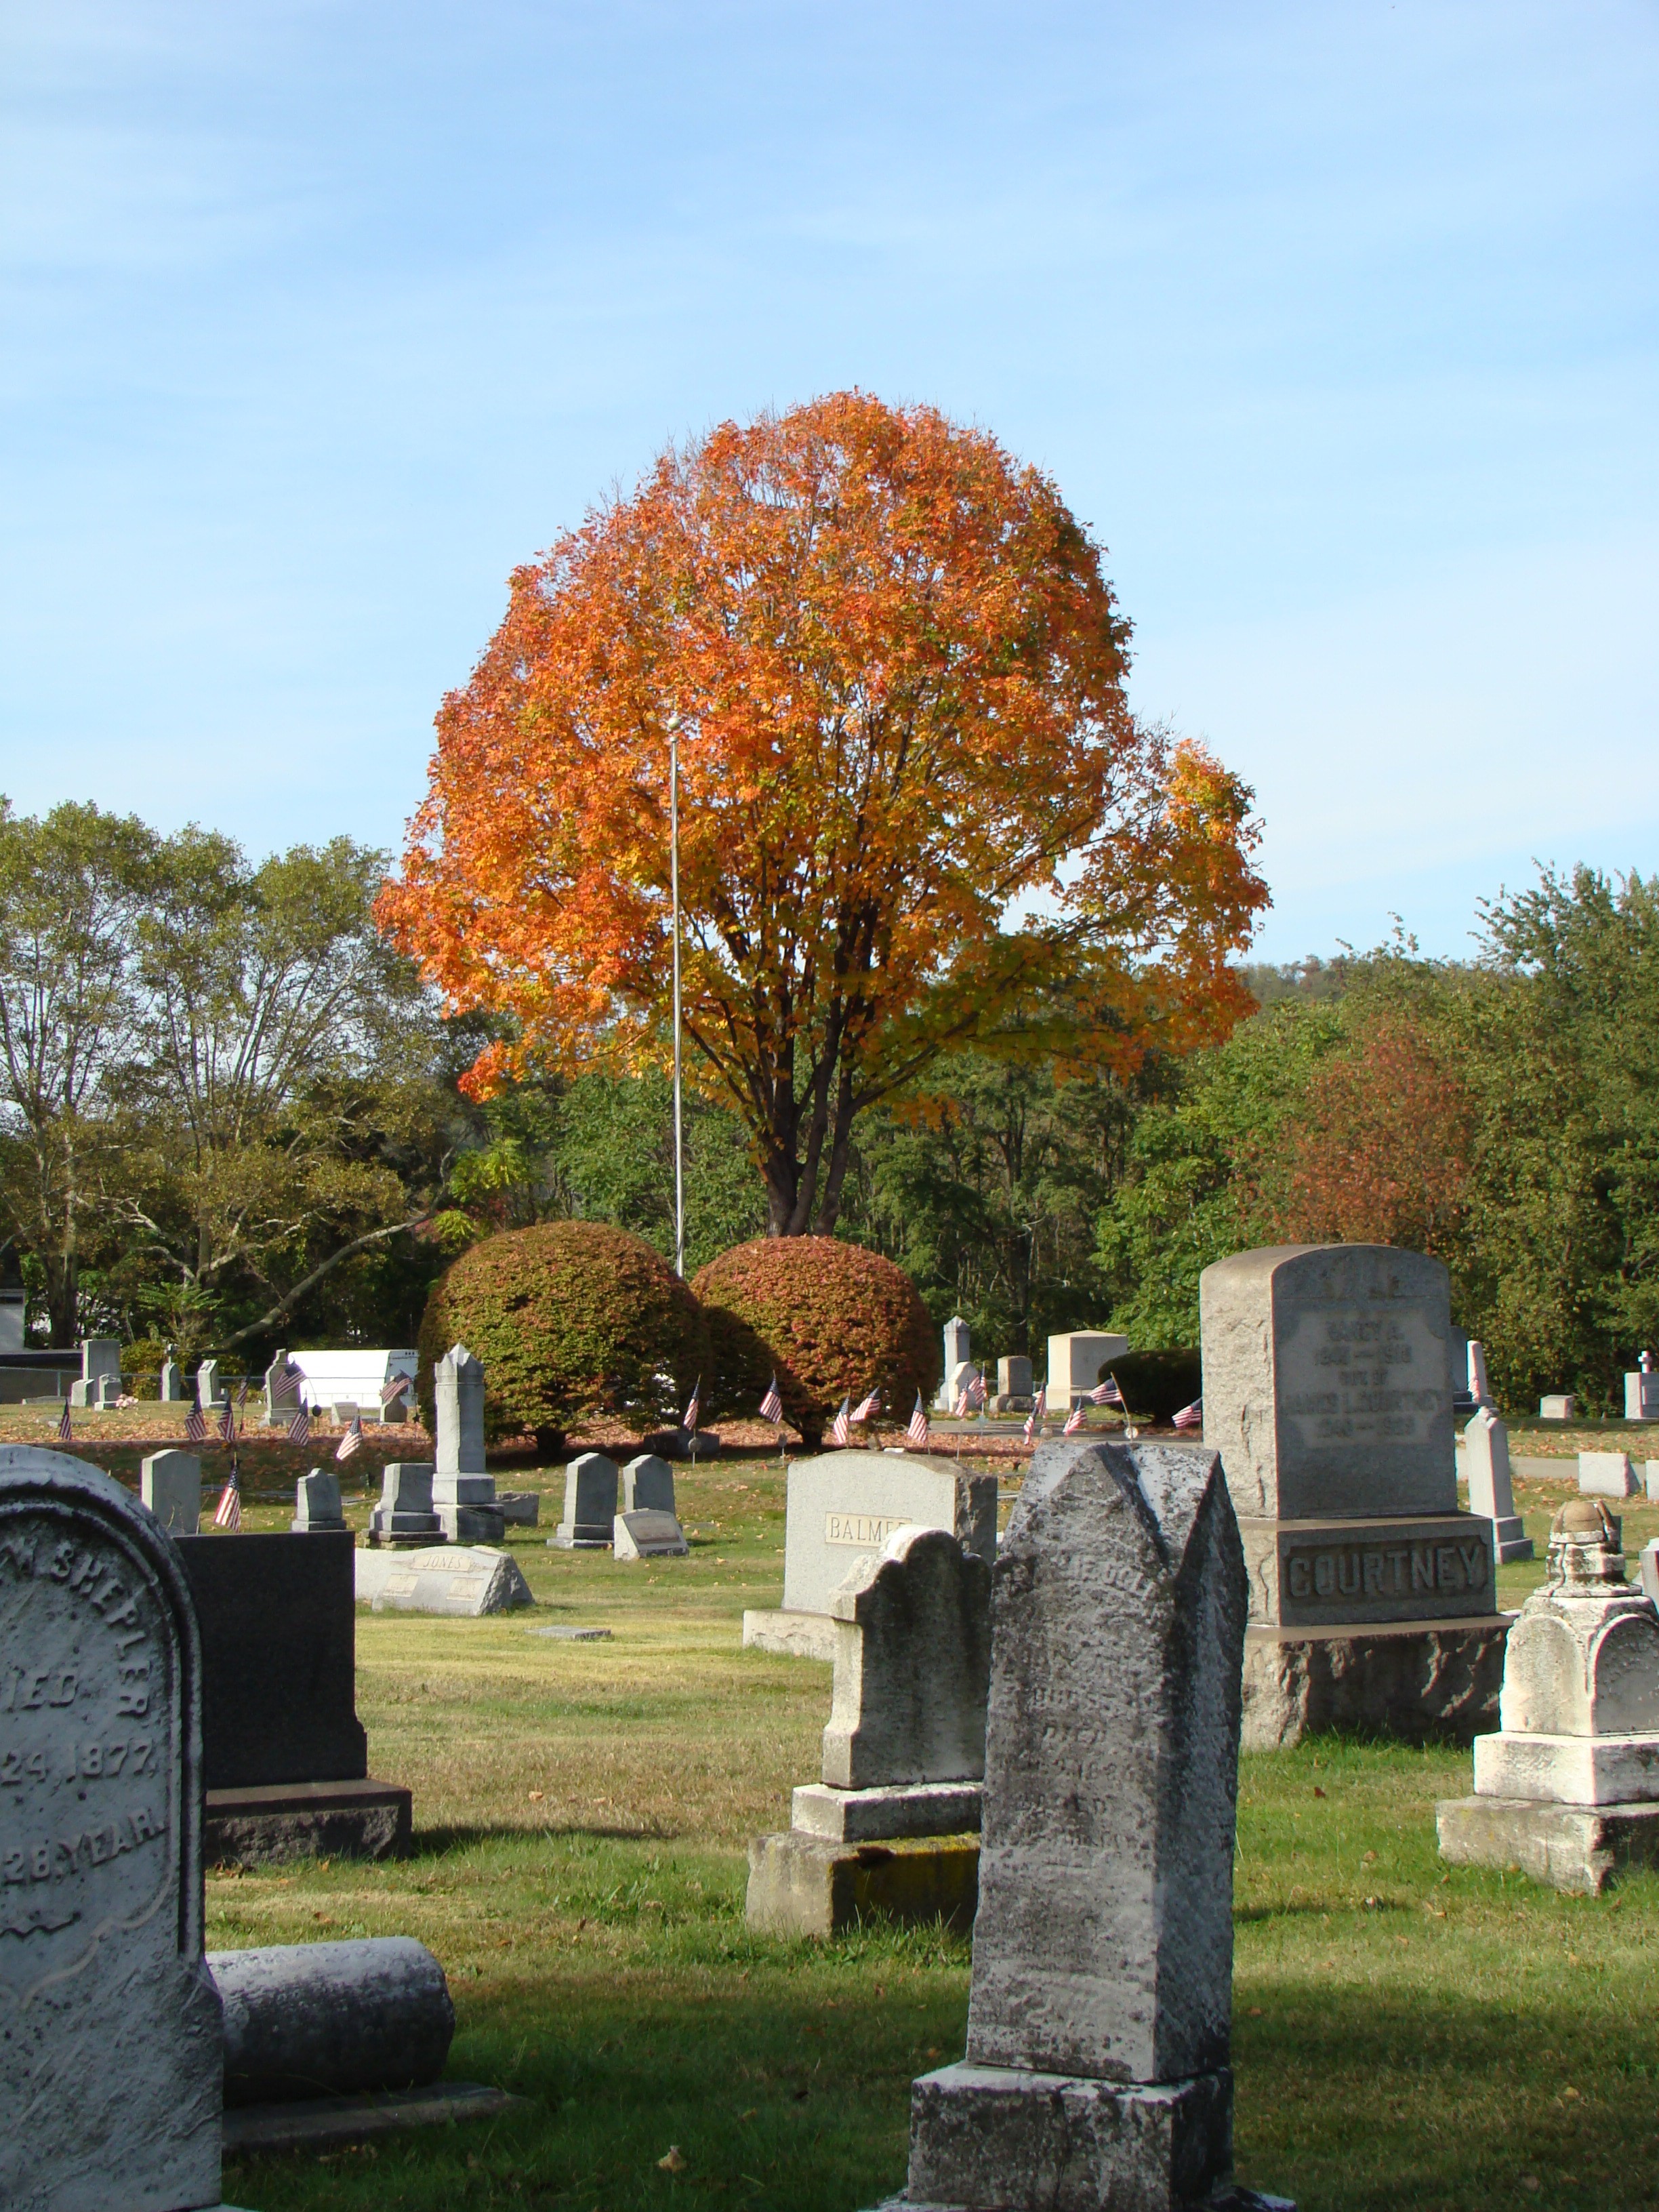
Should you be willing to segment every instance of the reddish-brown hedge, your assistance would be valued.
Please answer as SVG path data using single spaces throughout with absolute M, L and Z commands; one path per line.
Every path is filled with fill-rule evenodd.
M 700 1270 L 691 1285 L 704 1307 L 711 1342 L 710 1412 L 752 1413 L 775 1371 L 787 1421 L 814 1445 L 845 1395 L 857 1400 L 872 1387 L 880 1389 L 888 1415 L 908 1420 L 917 1389 L 929 1398 L 940 1376 L 942 1353 L 926 1307 L 903 1271 L 877 1253 L 828 1237 L 758 1239 L 731 1249 Z
M 696 1299 L 661 1257 L 640 1238 L 605 1224 L 562 1221 L 499 1235 L 470 1248 L 433 1286 L 420 1329 L 417 1391 L 430 1422 L 433 1363 L 457 1341 L 464 1342 L 486 1368 L 486 1431 L 493 1436 L 526 1430 L 551 1440 L 584 1413 L 620 1414 L 649 1428 L 672 1415 L 709 1364 L 707 1332 Z

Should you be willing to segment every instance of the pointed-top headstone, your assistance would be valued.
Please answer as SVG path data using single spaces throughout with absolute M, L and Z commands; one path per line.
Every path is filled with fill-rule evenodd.
M 486 1471 L 484 1444 L 484 1371 L 482 1363 L 463 1345 L 458 1344 L 434 1364 L 434 1376 L 436 1431 L 435 1466 L 438 1475 L 483 1475 Z

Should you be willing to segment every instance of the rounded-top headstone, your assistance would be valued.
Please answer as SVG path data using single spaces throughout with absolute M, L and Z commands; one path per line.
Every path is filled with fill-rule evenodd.
M 167 1531 L 113 1479 L 64 1453 L 15 1447 L 0 1449 L 0 1997 L 8 2023 L 0 2040 L 0 2106 L 14 2121 L 0 2136 L 0 2203 L 76 2212 L 140 2203 L 161 2211 L 219 2202 L 222 2011 L 203 1958 L 201 1837 L 201 1668 L 197 1626 L 180 1556 Z

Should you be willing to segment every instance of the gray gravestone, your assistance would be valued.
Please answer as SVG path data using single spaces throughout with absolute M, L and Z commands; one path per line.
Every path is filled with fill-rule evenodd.
M 264 1388 L 265 1422 L 267 1426 L 287 1425 L 298 1403 L 302 1376 L 301 1370 L 290 1361 L 286 1350 L 279 1350 L 264 1373 Z
M 159 1401 L 168 1403 L 182 1402 L 185 1396 L 184 1381 L 177 1364 L 169 1355 L 163 1362 L 159 1374 Z
M 1173 1445 L 1079 1445 L 1059 1439 L 1036 1450 L 993 1572 L 994 1635 L 981 1852 L 965 2061 L 916 2081 L 907 2202 L 940 2207 L 1169 2207 L 1203 2198 L 1231 2165 L 1230 2039 L 1234 1838 L 1246 1577 L 1236 1519 L 1218 1455 Z
M 300 1479 L 296 1486 L 295 1513 L 290 1525 L 290 1533 L 307 1534 L 326 1530 L 336 1531 L 345 1528 L 339 1482 L 335 1474 L 314 1468 L 306 1476 Z
M 1630 1456 L 1624 1452 L 1579 1452 L 1577 1462 L 1577 1482 L 1580 1494 L 1624 1498 L 1638 1496 L 1643 1486 L 1638 1480 Z
M 444 1542 L 442 1528 L 433 1509 L 434 1468 L 430 1462 L 389 1462 L 383 1469 L 381 1498 L 371 1513 L 368 1540 L 371 1547 L 426 1546 Z
M 640 1510 L 663 1511 L 672 1516 L 677 1513 L 674 1469 L 666 1461 L 654 1455 L 640 1455 L 627 1463 L 622 1470 L 622 1511 L 626 1514 Z
M 99 1377 L 94 1387 L 95 1391 L 94 1404 L 99 1410 L 113 1410 L 117 1405 L 121 1394 L 119 1376 L 112 1376 L 106 1374 Z
M 82 1375 L 70 1389 L 70 1405 L 79 1407 L 97 1407 L 106 1403 L 100 1387 L 107 1378 L 113 1377 L 116 1395 L 119 1395 L 119 1340 L 110 1339 L 88 1339 L 81 1342 Z
M 197 1401 L 204 1411 L 218 1406 L 221 1402 L 218 1382 L 218 1362 L 213 1358 L 205 1358 L 199 1364 L 196 1378 Z
M 457 1344 L 434 1365 L 436 1437 L 436 1471 L 440 1476 L 483 1475 L 486 1473 L 484 1430 L 484 1372 L 482 1364 L 464 1346 Z
M 1067 1413 L 1083 1397 L 1098 1387 L 1108 1363 L 1127 1353 L 1130 1340 L 1121 1334 L 1097 1331 L 1073 1331 L 1051 1334 L 1047 1340 L 1046 1392 L 1048 1413 Z
M 1246 1644 L 1244 1744 L 1253 1749 L 1293 1742 L 1310 1729 L 1352 1726 L 1412 1736 L 1474 1732 L 1494 1718 L 1507 1621 L 1497 1610 L 1492 1520 L 1459 1510 L 1448 1352 L 1448 1275 L 1439 1261 L 1387 1246 L 1282 1246 L 1237 1255 L 1206 1267 L 1200 1279 L 1205 1443 L 1221 1451 L 1250 1573 L 1251 1626 Z
M 613 1556 L 620 1561 L 662 1557 L 684 1557 L 689 1554 L 689 1547 L 683 1528 L 672 1511 L 643 1509 L 617 1514 L 613 1523 Z
M 15 1447 L 0 1449 L 0 1705 L 11 1778 L 0 1791 L 0 1983 L 8 2026 L 0 2041 L 0 2203 L 45 2212 L 104 2212 L 131 2206 L 161 2212 L 220 2203 L 222 2011 L 203 1954 L 201 1669 L 195 1615 L 176 1548 L 154 1517 L 109 1476 L 64 1454 Z
M 999 1358 L 997 1370 L 997 1386 L 999 1397 L 1030 1398 L 1034 1389 L 1032 1361 L 1024 1355 Z
M 971 1339 L 969 1323 L 960 1316 L 955 1316 L 944 1324 L 942 1380 L 936 1398 L 936 1410 L 950 1412 L 954 1407 L 957 1394 L 952 1377 L 971 1360 Z
M 495 1480 L 485 1470 L 484 1421 L 484 1371 L 481 1362 L 459 1343 L 434 1365 L 436 1438 L 433 1506 L 451 1543 L 499 1543 L 505 1534 L 505 1520 L 496 1504 Z
M 1492 1521 L 1496 1559 L 1499 1564 L 1533 1558 L 1533 1545 L 1515 1510 L 1507 1428 L 1489 1405 L 1477 1400 L 1477 1410 L 1464 1429 L 1464 1460 L 1471 1512 Z M 1480 1346 L 1471 1344 L 1471 1370 Z
M 837 1628 L 832 1714 L 823 1739 L 823 1781 L 835 1789 L 856 1790 L 886 1784 L 978 1779 L 984 1772 L 985 1716 L 990 1662 L 989 1568 L 948 1531 L 908 1527 L 896 1532 L 876 1559 L 864 1561 L 831 1599 Z
M 147 1455 L 141 1462 L 140 1495 L 145 1506 L 174 1534 L 196 1534 L 199 1524 L 202 1495 L 202 1470 L 199 1458 L 179 1449 L 167 1449 Z
M 612 1548 L 617 1509 L 618 1471 L 615 1462 L 602 1453 L 590 1452 L 578 1455 L 567 1466 L 563 1516 L 549 1544 L 558 1548 Z
M 397 1610 L 465 1617 L 479 1617 L 535 1602 L 520 1569 L 508 1555 L 489 1549 L 446 1546 L 396 1555 L 363 1550 L 354 1553 L 356 1598 L 378 1612 Z

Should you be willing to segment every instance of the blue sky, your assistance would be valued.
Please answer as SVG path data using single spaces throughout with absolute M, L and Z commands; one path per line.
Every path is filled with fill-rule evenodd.
M 1049 470 L 1099 539 L 1136 634 L 1133 703 L 1204 738 L 1256 785 L 1275 902 L 1260 949 L 1277 959 L 1378 940 L 1395 912 L 1432 951 L 1464 951 L 1478 899 L 1529 879 L 1532 860 L 1659 868 L 1655 236 L 1659 203 L 1659 16 L 1652 5 L 1364 0 L 1319 5 L 655 4 L 348 0 L 3 0 L 0 43 L 0 786 L 27 811 L 71 797 L 230 830 L 257 853 L 341 829 L 392 846 L 423 787 L 432 714 L 500 619 L 507 574 L 675 436 L 847 384 L 943 405 Z

